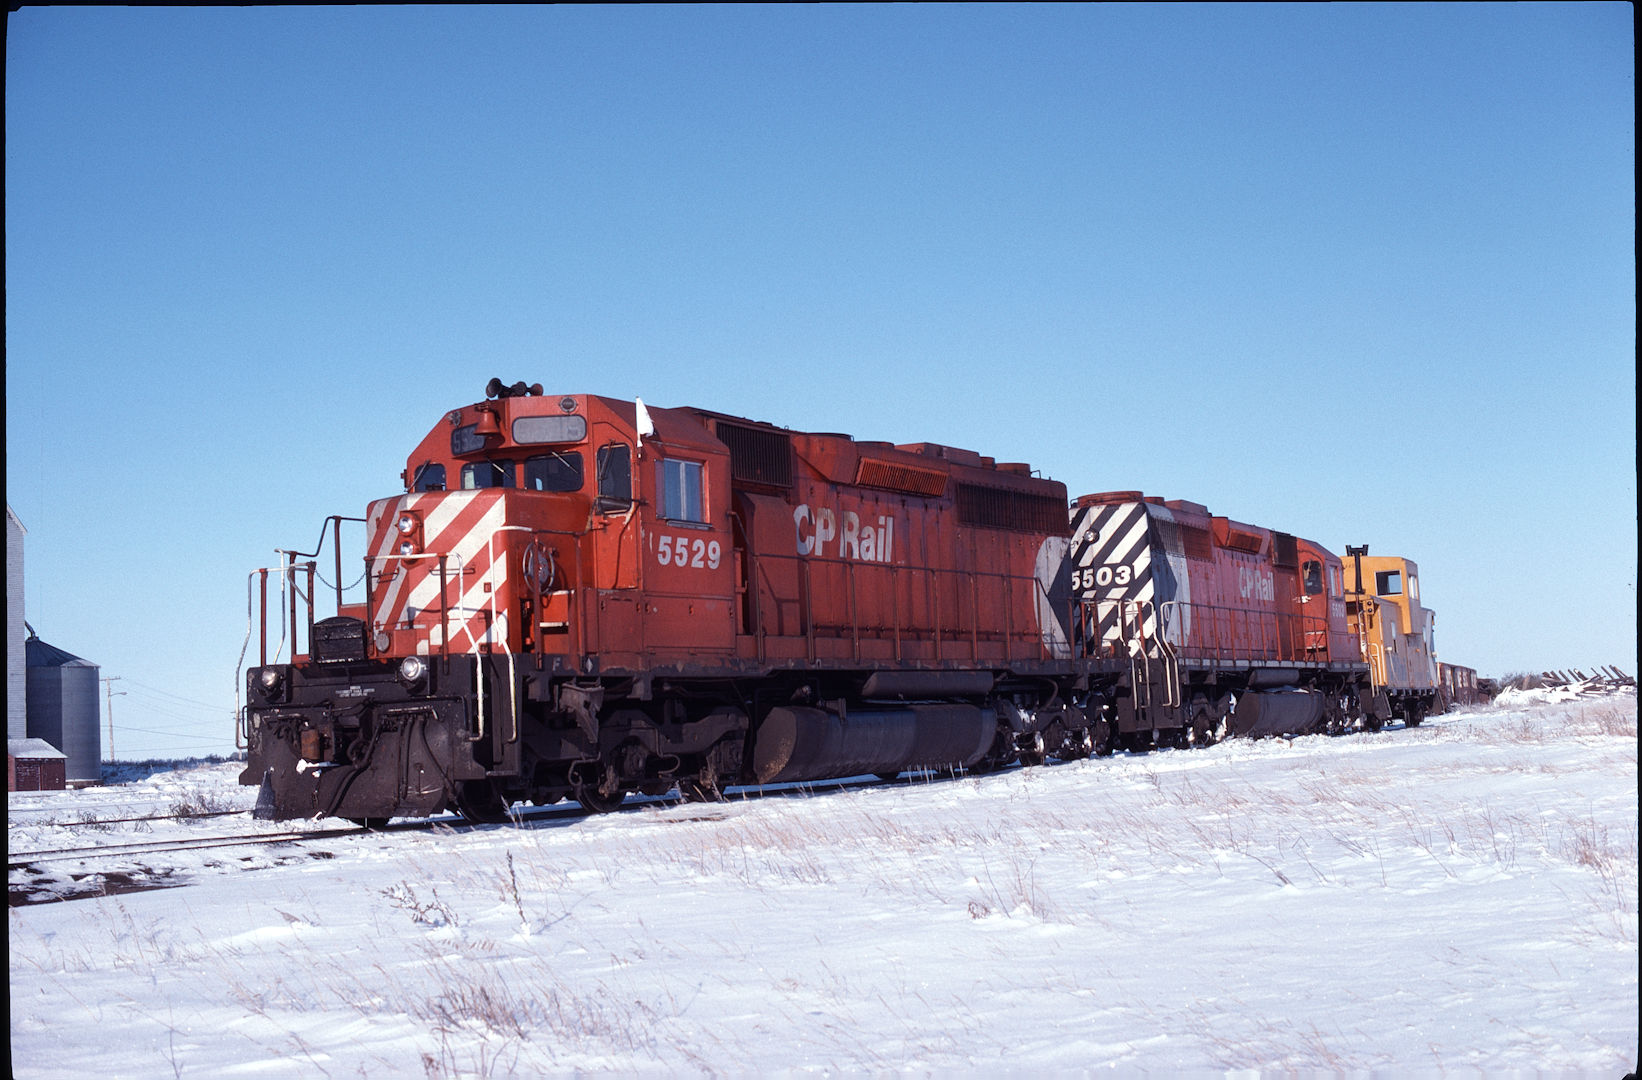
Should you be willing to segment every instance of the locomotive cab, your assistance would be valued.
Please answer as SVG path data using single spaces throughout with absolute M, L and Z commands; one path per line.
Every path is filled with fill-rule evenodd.
M 573 795 L 592 805 L 621 801 L 605 756 L 621 727 L 599 717 L 604 686 L 627 676 L 641 701 L 658 673 L 709 671 L 733 654 L 736 591 L 727 451 L 676 409 L 649 413 L 641 403 L 586 396 L 544 397 L 539 388 L 493 384 L 486 401 L 449 412 L 406 459 L 403 494 L 375 501 L 366 509 L 363 596 L 345 603 L 338 589 L 336 616 L 314 621 L 312 567 L 286 566 L 291 664 L 268 663 L 266 653 L 248 675 L 244 733 L 253 757 L 241 780 L 282 784 L 270 799 L 280 817 L 332 814 L 363 820 L 432 813 L 453 804 L 471 816 L 496 817 L 512 798 L 554 799 Z M 639 755 L 642 787 L 671 787 L 664 766 L 725 736 L 725 718 L 675 717 L 674 738 Z M 299 652 L 298 596 L 308 601 L 308 653 Z M 403 759 L 410 771 L 372 767 L 384 757 Z M 740 760 L 729 753 L 720 764 L 734 772 Z M 629 727 L 652 720 L 634 713 Z

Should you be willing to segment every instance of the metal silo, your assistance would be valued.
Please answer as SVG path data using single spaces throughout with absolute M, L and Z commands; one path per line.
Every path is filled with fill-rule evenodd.
M 27 737 L 41 739 L 62 751 L 66 758 L 66 779 L 68 783 L 101 781 L 98 689 L 100 666 L 46 643 L 34 636 L 25 642 L 27 671 Z

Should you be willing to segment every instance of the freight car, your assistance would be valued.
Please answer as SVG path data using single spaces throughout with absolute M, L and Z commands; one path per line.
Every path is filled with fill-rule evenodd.
M 1439 687 L 1435 712 L 1446 712 L 1449 708 L 1460 705 L 1476 705 L 1489 703 L 1497 691 L 1493 680 L 1479 678 L 1475 669 L 1438 661 L 1437 667 Z
M 664 409 L 592 395 L 547 396 L 540 387 L 491 381 L 485 400 L 450 411 L 408 456 L 401 494 L 371 502 L 363 518 L 330 517 L 318 545 L 251 574 L 252 629 L 260 623 L 258 662 L 246 671 L 239 732 L 249 760 L 241 781 L 263 786 L 258 813 L 277 818 L 336 815 L 367 823 L 455 808 L 474 819 L 498 819 L 512 802 L 574 798 L 593 810 L 612 810 L 631 792 L 713 798 L 729 783 L 767 784 L 940 766 L 972 769 L 1210 741 L 1221 736 L 1377 727 L 1388 714 L 1348 618 L 1342 562 L 1314 543 L 1210 515 L 1202 505 L 1115 492 L 1068 501 L 1064 485 L 972 451 L 928 443 L 897 445 L 787 429 L 697 408 Z M 364 579 L 355 598 L 344 597 L 343 526 L 363 534 Z M 318 618 L 319 564 L 329 546 L 336 612 Z

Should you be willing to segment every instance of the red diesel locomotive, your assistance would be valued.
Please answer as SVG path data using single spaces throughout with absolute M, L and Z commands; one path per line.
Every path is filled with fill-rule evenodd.
M 1342 561 L 1312 541 L 1211 515 L 1203 504 L 1118 492 L 1084 496 L 1073 502 L 1072 582 L 1080 604 L 1081 656 L 1129 659 L 1128 675 L 1108 693 L 1117 739 L 1125 748 L 1142 749 L 1164 732 L 1174 745 L 1212 741 L 1225 734 L 1267 735 L 1325 730 L 1336 734 L 1363 723 L 1378 729 L 1388 711 L 1382 695 L 1374 694 L 1366 677 L 1358 638 L 1348 622 Z
M 486 400 L 449 412 L 408 458 L 402 494 L 372 502 L 363 519 L 331 517 L 318 548 L 251 575 L 262 624 L 259 663 L 247 671 L 240 733 L 249 756 L 242 782 L 263 785 L 258 814 L 278 818 L 336 815 L 367 823 L 455 808 L 475 819 L 498 819 L 512 802 L 574 798 L 593 810 L 612 810 L 632 791 L 710 799 L 729 784 L 771 784 L 935 766 L 977 769 L 1250 734 L 1378 726 L 1386 714 L 1342 609 L 1339 560 L 1310 542 L 1212 517 L 1203 506 L 1118 493 L 1068 500 L 1064 485 L 966 450 L 926 443 L 901 446 L 787 429 L 693 408 L 662 409 L 596 396 L 545 397 L 540 387 L 491 381 Z M 357 599 L 343 596 L 343 522 L 364 525 L 364 580 Z M 320 550 L 331 545 L 335 614 L 316 619 Z M 277 637 L 270 657 L 270 577 L 280 589 Z

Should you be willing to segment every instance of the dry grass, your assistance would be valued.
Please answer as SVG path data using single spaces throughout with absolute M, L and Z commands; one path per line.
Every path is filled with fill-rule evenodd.
M 1242 770 L 1232 756 L 1210 768 L 1180 768 L 1171 755 L 1059 766 L 1052 773 L 1087 786 L 1086 801 L 1051 795 L 1050 770 L 955 781 L 925 794 L 894 787 L 813 796 L 795 814 L 786 802 L 738 803 L 676 825 L 662 812 L 569 830 L 520 830 L 492 849 L 461 835 L 432 836 L 395 885 L 362 896 L 347 938 L 331 934 L 313 905 L 285 903 L 272 938 L 225 946 L 109 903 L 95 939 L 60 939 L 13 962 L 41 975 L 115 968 L 149 980 L 170 969 L 259 1020 L 256 1048 L 309 1075 L 332 1066 L 312 1035 L 348 1012 L 368 1031 L 402 1032 L 380 1046 L 382 1076 L 419 1068 L 429 1077 L 624 1071 L 675 1074 L 749 1071 L 748 1043 L 767 1046 L 775 1029 L 807 1067 L 838 1072 L 943 1072 L 994 1043 L 997 1013 L 954 990 L 895 981 L 890 963 L 783 966 L 780 952 L 731 924 L 703 932 L 688 921 L 716 896 L 767 927 L 770 912 L 817 912 L 834 896 L 846 897 L 851 925 L 791 925 L 799 953 L 833 932 L 871 943 L 880 924 L 910 941 L 909 923 L 930 927 L 931 939 L 997 962 L 988 995 L 1013 992 L 1088 1005 L 1123 982 L 1097 965 L 1127 919 L 1168 921 L 1182 912 L 1112 907 L 1106 885 L 1136 875 L 1175 895 L 1271 896 L 1282 906 L 1308 890 L 1359 911 L 1393 915 L 1421 902 L 1417 894 L 1523 875 L 1554 876 L 1570 903 L 1567 934 L 1587 934 L 1593 948 L 1636 947 L 1638 830 L 1602 808 L 1550 815 L 1511 795 L 1510 778 L 1550 767 L 1538 749 L 1569 738 L 1635 738 L 1634 702 L 1579 702 L 1493 722 L 1423 728 L 1406 736 L 1433 742 L 1430 765 L 1402 775 L 1371 774 L 1353 754 L 1318 756 L 1286 772 Z M 1235 1000 L 1157 1008 L 1134 1023 L 1200 1032 L 1192 1044 L 1223 1068 L 1363 1071 L 1362 1036 L 1352 1030 L 1240 1018 Z M 159 1072 L 187 1074 L 188 1049 L 155 1017 Z M 1067 964 L 1024 965 L 1008 942 L 1067 942 Z M 743 981 L 761 995 L 758 1014 L 723 1012 Z M 948 799 L 954 814 L 907 813 L 906 798 Z M 1501 795 L 1476 797 L 1478 771 L 1500 775 Z M 1437 744 L 1463 739 L 1492 744 L 1457 756 Z M 281 974 L 269 980 L 268 948 L 280 950 Z M 985 814 L 968 813 L 968 799 L 985 798 Z

